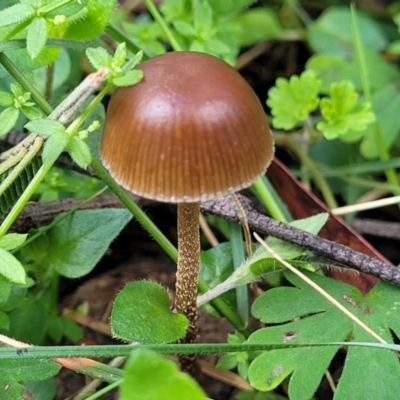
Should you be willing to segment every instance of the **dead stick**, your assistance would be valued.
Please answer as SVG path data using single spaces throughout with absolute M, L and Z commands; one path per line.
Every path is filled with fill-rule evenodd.
M 256 211 L 251 204 L 250 200 L 243 196 L 239 196 L 242 204 L 246 212 L 250 229 L 262 234 L 269 235 L 289 242 L 312 251 L 316 254 L 330 259 L 353 268 L 357 270 L 377 277 L 400 287 L 400 270 L 396 267 L 392 265 L 384 263 L 363 253 L 353 250 L 346 246 L 329 240 L 323 239 L 318 236 L 274 220 Z M 241 214 L 232 198 L 228 197 L 224 197 L 213 201 L 203 202 L 201 205 L 202 212 L 219 216 L 232 222 L 240 223 L 241 219 Z

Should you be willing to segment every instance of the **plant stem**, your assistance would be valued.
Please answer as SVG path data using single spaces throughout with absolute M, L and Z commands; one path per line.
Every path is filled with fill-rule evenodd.
M 116 183 L 107 170 L 99 161 L 95 156 L 93 156 L 91 166 L 98 176 L 112 191 L 121 201 L 134 217 L 154 239 L 173 261 L 177 261 L 178 257 L 178 253 L 176 249 L 168 239 L 164 235 L 153 222 L 134 201 L 122 187 Z
M 194 203 L 179 203 L 177 208 L 178 214 L 178 260 L 176 278 L 176 292 L 175 303 L 177 312 L 184 314 L 189 319 L 189 327 L 185 337 L 180 341 L 183 343 L 195 343 L 197 340 L 198 327 L 197 320 L 198 315 L 197 306 L 197 300 L 198 280 L 200 265 L 200 233 L 199 226 L 200 204 L 196 202 Z M 183 371 L 189 372 L 193 375 L 196 371 L 194 356 L 188 355 L 179 357 L 181 365 Z
M 170 44 L 174 50 L 175 51 L 181 51 L 183 50 L 179 44 L 176 40 L 170 29 L 167 25 L 155 6 L 154 5 L 152 1 L 153 0 L 143 0 L 149 12 L 150 12 L 154 19 L 160 26 L 166 35 Z

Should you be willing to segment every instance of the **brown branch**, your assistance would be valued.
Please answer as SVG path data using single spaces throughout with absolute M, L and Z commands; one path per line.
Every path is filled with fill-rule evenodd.
M 239 196 L 241 203 L 246 211 L 249 227 L 253 230 L 262 234 L 272 236 L 300 246 L 304 248 L 312 251 L 316 254 L 330 259 L 353 268 L 357 270 L 374 276 L 398 286 L 400 286 L 400 270 L 396 267 L 392 265 L 384 263 L 374 258 L 357 251 L 353 250 L 346 246 L 335 242 L 323 239 L 318 236 L 274 220 L 266 216 L 261 214 L 254 209 L 249 199 L 243 196 Z M 201 205 L 202 212 L 215 215 L 236 223 L 240 223 L 241 218 L 240 211 L 231 197 L 225 197 L 213 201 L 203 202 Z

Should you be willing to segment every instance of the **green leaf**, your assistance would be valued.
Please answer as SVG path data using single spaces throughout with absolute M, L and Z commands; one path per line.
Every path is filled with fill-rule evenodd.
M 123 42 L 119 44 L 114 54 L 113 61 L 114 66 L 119 67 L 121 67 L 124 63 L 126 59 L 127 55 L 126 44 L 127 43 Z
M 214 1 L 210 1 L 210 5 L 215 13 L 221 15 L 226 15 L 235 14 L 242 10 L 244 8 L 249 6 L 255 2 L 255 0 L 212 0 Z
M 79 19 L 69 26 L 63 36 L 66 39 L 85 41 L 93 39 L 103 31 L 109 21 L 116 4 L 116 0 L 88 0 L 86 6 L 87 12 L 84 19 Z
M 0 12 L 0 27 L 5 26 L 11 25 L 15 23 L 20 23 L 28 19 L 34 15 L 35 11 L 33 7 L 27 4 L 16 4 L 5 9 Z
M 2 360 L 0 368 L 0 373 L 1 377 L 0 380 L 3 384 L 7 380 L 17 382 L 42 380 L 56 375 L 62 367 L 53 361 L 48 359 L 11 359 L 9 360 Z
M 356 63 L 343 59 L 337 55 L 323 54 L 315 54 L 309 58 L 306 64 L 306 69 L 314 72 L 321 81 L 321 93 L 328 94 L 332 84 L 344 80 L 350 80 L 354 85 L 355 89 L 359 90 L 362 89 L 361 78 Z
M 273 117 L 272 123 L 277 128 L 289 130 L 293 128 L 299 123 L 307 119 L 308 115 L 317 108 L 319 100 L 318 95 L 321 83 L 314 73 L 310 71 L 305 71 L 299 76 L 292 76 L 289 81 L 283 78 L 278 78 L 276 82 L 276 86 L 269 90 L 267 103 L 271 110 Z
M 96 70 L 111 65 L 113 59 L 112 58 L 111 54 L 108 53 L 105 49 L 101 47 L 96 47 L 98 48 L 88 48 L 86 51 L 86 55 L 89 61 Z
M 81 168 L 86 169 L 91 162 L 92 157 L 91 152 L 88 145 L 82 140 L 75 136 L 69 140 L 66 150 L 69 154 L 75 163 Z
M 14 97 L 11 93 L 0 91 L 0 106 L 7 107 L 13 106 L 14 104 Z
M 65 149 L 68 143 L 70 138 L 68 134 L 64 131 L 58 131 L 50 135 L 46 141 L 43 148 L 42 157 L 43 164 L 53 164 Z M 36 122 L 35 120 L 30 122 Z
M 45 118 L 43 119 L 38 119 L 28 122 L 24 127 L 31 132 L 39 133 L 44 135 L 59 134 L 57 135 L 65 134 L 65 128 L 63 124 L 57 121 L 52 119 Z
M 199 3 L 196 9 L 194 16 L 194 28 L 197 34 L 208 36 L 212 28 L 213 23 L 213 19 L 212 10 L 208 2 L 204 1 Z
M 308 30 L 308 39 L 311 46 L 316 52 L 340 55 L 344 59 L 348 58 L 349 48 L 352 43 L 352 23 L 350 9 L 347 5 L 342 7 L 328 7 L 310 27 Z M 386 36 L 378 22 L 364 13 L 359 12 L 357 17 L 359 30 L 362 44 L 373 52 L 378 53 L 385 49 L 387 42 Z
M 187 374 L 180 372 L 177 366 L 174 362 L 163 357 L 154 352 L 143 349 L 138 349 L 133 351 L 126 364 L 124 376 L 120 389 L 120 400 L 155 400 L 159 399 L 168 400 L 206 400 L 207 398 L 203 391 L 193 379 Z
M 260 7 L 258 8 L 254 8 L 243 13 L 236 17 L 236 18 L 231 22 L 240 26 L 240 34 L 239 38 L 241 46 L 248 46 L 268 40 L 279 38 L 282 34 L 283 30 L 275 11 L 265 7 Z
M 0 310 L 0 329 L 3 330 L 9 330 L 10 324 L 10 322 L 7 313 L 4 312 Z
M 183 337 L 187 331 L 188 325 L 188 320 L 183 314 L 173 313 L 170 308 L 170 301 L 167 291 L 160 285 L 154 282 L 148 281 L 135 281 L 125 286 L 118 294 L 115 300 L 111 316 L 111 327 L 114 335 L 121 339 L 129 341 L 139 342 L 143 344 L 154 344 L 171 343 Z
M 47 24 L 45 18 L 34 18 L 28 28 L 27 35 L 27 49 L 28 53 L 32 59 L 36 58 L 46 45 L 48 34 Z
M 184 36 L 189 37 L 194 36 L 196 32 L 195 31 L 192 25 L 187 22 L 179 20 L 178 20 L 173 23 L 174 27 L 177 31 L 178 32 Z
M 350 338 L 354 341 L 369 341 L 373 339 L 344 314 L 298 277 L 286 270 L 285 276 L 296 287 L 281 287 L 272 289 L 266 292 L 253 303 L 252 312 L 255 317 L 272 326 L 258 330 L 251 335 L 248 342 L 253 343 L 276 343 L 339 342 Z M 251 363 L 249 371 L 250 382 L 256 389 L 264 391 L 271 390 L 276 387 L 287 377 L 291 375 L 289 382 L 289 398 L 295 400 L 305 400 L 311 398 L 338 348 L 337 346 L 278 349 L 262 353 Z M 400 367 L 395 353 L 383 350 L 379 355 L 369 348 L 348 349 L 347 357 L 334 399 L 339 400 L 373 398 L 384 398 L 390 400 L 395 400 L 398 395 L 394 388 L 400 378 Z M 392 344 L 392 330 L 398 337 L 400 333 L 400 315 L 398 311 L 400 288 L 381 282 L 365 296 L 354 287 L 316 274 L 304 273 L 387 341 Z M 378 371 L 377 364 L 386 366 Z M 304 365 L 312 365 L 312 368 L 304 368 Z
M 132 70 L 121 76 L 119 76 L 113 79 L 113 81 L 114 85 L 119 86 L 129 86 L 134 85 L 140 82 L 143 78 L 143 72 L 140 70 Z
M 55 268 L 60 275 L 71 278 L 75 278 L 83 276 L 90 272 L 95 266 L 104 254 L 111 242 L 128 222 L 131 218 L 131 214 L 127 210 L 121 209 L 106 209 L 102 210 L 87 210 L 77 211 L 63 219 L 48 231 L 49 245 L 50 251 L 45 260 L 49 268 Z
M 333 139 L 339 136 L 344 135 L 349 131 L 354 131 L 359 132 L 364 131 L 368 125 L 375 121 L 375 116 L 371 108 L 371 104 L 367 102 L 359 103 L 357 94 L 352 83 L 348 81 L 343 81 L 331 85 L 330 92 L 330 98 L 325 98 L 321 100 L 320 105 L 322 115 L 325 121 L 322 121 L 317 124 L 317 128 L 323 132 L 324 136 L 328 139 Z
M 21 112 L 30 120 L 34 120 L 43 118 L 44 116 L 41 110 L 40 110 L 34 106 L 26 106 L 24 105 L 20 107 Z
M 27 234 L 9 233 L 11 234 L 7 234 L 0 239 L 0 248 L 1 248 L 5 250 L 12 250 L 22 245 L 25 241 L 27 237 Z
M 1 248 L 0 249 L 0 275 L 6 279 L 7 281 L 12 282 L 18 284 L 25 284 L 26 274 L 24 268 L 20 262 L 17 258 L 7 251 Z
M 18 119 L 19 113 L 18 109 L 17 109 L 13 107 L 9 107 L 7 108 L 1 112 L 0 117 L 0 137 L 5 135 L 13 129 L 16 124 Z

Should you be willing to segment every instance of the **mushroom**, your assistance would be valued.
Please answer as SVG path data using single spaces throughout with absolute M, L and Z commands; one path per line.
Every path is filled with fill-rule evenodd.
M 176 282 L 176 309 L 187 316 L 190 324 L 184 342 L 195 342 L 197 335 L 197 309 L 196 304 L 198 277 L 200 262 L 199 211 L 200 202 L 229 194 L 248 186 L 266 171 L 274 152 L 274 143 L 262 105 L 251 88 L 237 71 L 223 61 L 213 56 L 196 52 L 173 52 L 154 57 L 138 66 L 144 73 L 143 81 L 134 86 L 117 88 L 112 96 L 108 107 L 100 151 L 102 161 L 116 181 L 129 191 L 146 198 L 171 203 L 177 203 L 178 213 L 178 260 Z

